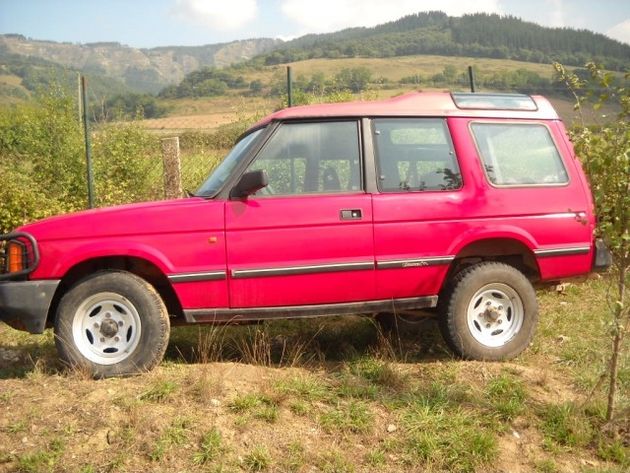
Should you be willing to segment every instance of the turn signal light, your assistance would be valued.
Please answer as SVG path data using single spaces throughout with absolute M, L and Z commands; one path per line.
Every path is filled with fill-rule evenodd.
M 25 269 L 24 260 L 24 246 L 17 242 L 9 242 L 7 254 L 8 254 L 8 270 L 10 273 L 17 272 L 21 271 Z

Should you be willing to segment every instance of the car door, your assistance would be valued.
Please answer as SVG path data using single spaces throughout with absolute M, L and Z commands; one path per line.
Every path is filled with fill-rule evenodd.
M 462 191 L 461 175 L 445 118 L 413 118 L 372 119 L 372 131 L 378 171 L 378 193 L 373 196 L 375 255 L 377 270 L 377 298 L 381 299 L 436 295 L 453 258 L 448 252 L 453 239 L 453 233 L 461 230 L 453 221 L 461 217 L 465 195 Z
M 374 297 L 374 259 L 371 196 L 363 191 L 359 122 L 354 120 L 281 123 L 246 170 L 265 170 L 270 184 L 247 199 L 229 200 L 226 204 L 226 241 L 230 306 L 234 308 L 246 308 L 341 303 L 369 300 Z

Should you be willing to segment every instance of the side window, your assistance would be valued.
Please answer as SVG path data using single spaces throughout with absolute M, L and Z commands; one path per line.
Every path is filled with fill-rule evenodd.
M 462 186 L 461 176 L 446 124 L 443 119 L 377 119 L 373 120 L 373 129 L 379 173 L 379 189 L 385 192 L 440 191 L 458 189 Z
M 520 185 L 560 185 L 568 182 L 568 175 L 547 127 L 541 124 L 525 123 L 473 123 L 471 127 L 488 180 L 493 184 L 501 186 Z
M 266 170 L 269 180 L 269 185 L 260 191 L 259 195 L 288 195 L 318 193 L 333 193 L 359 191 L 361 189 L 358 123 L 354 121 L 306 123 L 283 123 L 258 155 L 248 170 Z

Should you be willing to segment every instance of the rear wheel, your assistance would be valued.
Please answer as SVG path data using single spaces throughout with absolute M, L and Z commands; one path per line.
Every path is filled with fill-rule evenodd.
M 161 361 L 168 342 L 170 327 L 167 311 L 157 291 L 143 279 L 131 273 L 120 271 L 102 271 L 94 274 L 79 282 L 66 293 L 60 302 L 55 323 L 55 333 L 56 345 L 61 359 L 70 366 L 87 370 L 95 377 L 125 376 L 151 370 Z
M 513 358 L 523 351 L 529 344 L 534 334 L 538 316 L 538 308 L 535 291 L 527 278 L 519 271 L 513 267 L 502 263 L 492 262 L 484 262 L 465 269 L 456 275 L 440 297 L 440 328 L 446 342 L 455 353 L 465 358 L 480 360 L 500 360 Z

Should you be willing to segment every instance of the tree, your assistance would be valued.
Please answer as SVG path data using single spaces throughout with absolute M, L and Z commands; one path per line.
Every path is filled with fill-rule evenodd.
M 365 67 L 357 67 L 355 68 L 343 68 L 336 76 L 336 81 L 341 88 L 347 88 L 356 93 L 366 89 L 372 77 L 371 71 Z
M 555 63 L 554 67 L 576 100 L 576 108 L 580 110 L 587 101 L 593 100 L 593 108 L 598 111 L 603 104 L 614 104 L 619 110 L 618 115 L 599 127 L 587 127 L 583 123 L 572 132 L 572 138 L 576 151 L 584 160 L 584 168 L 590 179 L 599 223 L 597 231 L 612 252 L 613 258 L 612 276 L 615 283 L 615 290 L 611 291 L 613 319 L 612 326 L 612 349 L 608 375 L 609 381 L 606 419 L 610 421 L 614 414 L 618 375 L 619 360 L 623 352 L 625 337 L 630 330 L 630 305 L 628 301 L 627 289 L 630 278 L 630 96 L 627 84 L 630 74 L 625 75 L 625 83 L 620 83 L 612 74 L 603 71 L 594 63 L 586 64 L 590 76 L 585 80 L 566 70 L 562 65 Z

